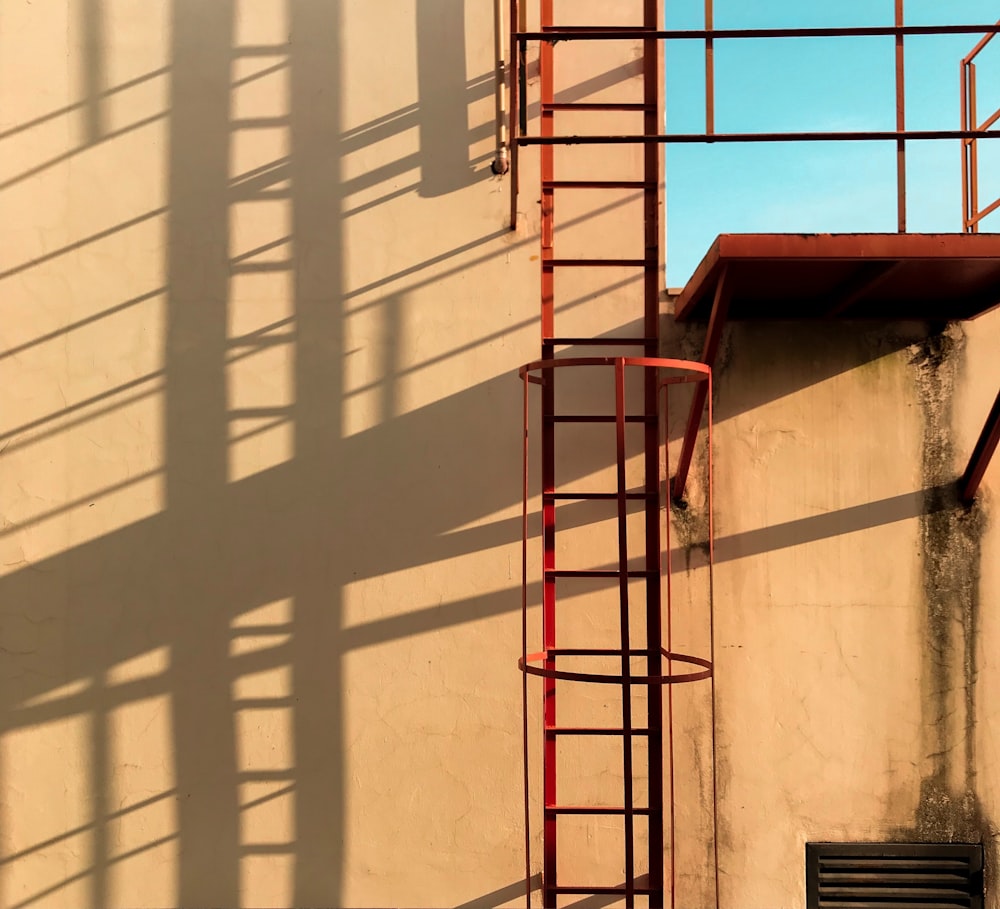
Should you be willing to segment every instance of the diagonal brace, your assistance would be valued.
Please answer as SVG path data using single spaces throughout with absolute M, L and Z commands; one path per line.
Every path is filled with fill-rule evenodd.
M 999 392 L 974 449 L 967 468 L 959 482 L 959 490 L 962 501 L 968 504 L 973 501 L 984 474 L 1000 441 L 1000 394 Z
M 695 389 L 675 476 L 673 480 L 672 497 L 675 502 L 682 499 L 698 433 L 708 394 L 708 382 L 698 382 Z M 712 368 L 718 353 L 723 329 L 728 315 L 731 292 L 727 266 L 722 271 L 716 285 L 715 294 L 702 354 L 700 360 Z

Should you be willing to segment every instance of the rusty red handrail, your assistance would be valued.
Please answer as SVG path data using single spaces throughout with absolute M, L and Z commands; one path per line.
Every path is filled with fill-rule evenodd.
M 978 233 L 981 221 L 1000 208 L 1000 197 L 981 209 L 979 202 L 979 173 L 978 144 L 979 138 L 990 138 L 987 132 L 1000 118 L 1000 107 L 980 124 L 977 109 L 976 58 L 996 36 L 996 30 L 985 35 L 960 63 L 961 104 L 961 128 L 971 134 L 962 139 L 963 232 Z
M 978 140 L 1000 138 L 1000 130 L 989 130 L 1000 118 L 1000 109 L 980 125 L 975 115 L 975 58 L 1000 31 L 1000 23 L 949 25 L 904 25 L 904 0 L 895 0 L 895 24 L 890 26 L 715 29 L 712 0 L 705 0 L 705 29 L 661 29 L 628 27 L 544 26 L 536 31 L 511 30 L 511 88 L 523 87 L 526 44 L 536 40 L 550 51 L 554 41 L 695 40 L 705 41 L 705 129 L 704 133 L 623 135 L 555 136 L 549 128 L 540 135 L 529 135 L 522 117 L 520 135 L 515 130 L 513 122 L 517 103 L 512 101 L 512 157 L 520 147 L 585 144 L 684 144 L 867 141 L 895 141 L 897 148 L 897 230 L 903 234 L 907 228 L 906 189 L 906 145 L 907 141 L 960 140 L 962 145 L 963 232 L 976 233 L 982 220 L 1000 208 L 1000 198 L 980 210 L 978 198 Z M 716 40 L 818 37 L 872 37 L 876 36 L 895 37 L 895 88 L 896 126 L 895 130 L 718 133 L 715 122 L 714 49 Z M 985 34 L 973 50 L 961 63 L 962 126 L 961 130 L 907 130 L 905 124 L 905 36 Z M 516 162 L 512 161 L 511 202 L 511 226 L 516 226 L 517 183 Z

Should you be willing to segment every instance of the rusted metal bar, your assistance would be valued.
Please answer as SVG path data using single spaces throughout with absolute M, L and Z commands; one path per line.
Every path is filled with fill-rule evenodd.
M 977 100 L 976 65 L 970 62 L 968 66 L 969 72 L 969 127 L 973 129 L 973 141 L 969 143 L 970 164 L 970 198 L 971 214 L 974 219 L 979 212 L 979 189 L 978 140 L 982 134 L 974 128 L 978 121 Z M 978 218 L 971 223 L 971 232 L 979 233 Z
M 975 497 L 986 470 L 1000 442 L 1000 392 L 997 397 L 975 446 L 967 468 L 959 482 L 960 496 L 965 503 L 971 503 Z
M 549 669 L 534 664 L 540 661 L 550 662 L 566 652 L 561 650 L 546 650 L 528 654 L 527 659 L 518 661 L 518 667 L 525 673 L 547 679 L 622 686 L 622 675 Z M 710 678 L 713 672 L 711 663 L 708 659 L 680 653 L 667 653 L 664 649 L 663 656 L 675 661 L 702 668 L 693 671 L 658 677 L 631 674 L 629 678 L 632 686 L 672 685 L 695 682 Z M 545 805 L 546 816 L 565 813 L 622 814 L 624 809 L 607 806 L 566 811 L 565 806 Z M 633 815 L 649 815 L 652 811 L 647 807 L 633 807 Z M 618 655 L 618 649 L 609 654 L 591 651 L 589 655 Z M 553 731 L 546 727 L 547 734 Z
M 970 53 L 961 62 L 962 126 L 974 134 L 962 144 L 963 230 L 968 233 L 979 233 L 979 221 L 996 209 L 997 205 L 989 205 L 986 210 L 980 211 L 979 196 L 978 140 L 993 135 L 985 132 L 1000 119 L 1000 109 L 980 125 L 977 110 L 976 66 L 973 61 L 995 36 L 995 31 L 984 36 Z
M 529 386 L 531 377 L 527 372 L 522 375 L 523 393 L 522 492 L 522 594 L 521 598 L 522 612 L 522 661 L 527 661 L 527 600 L 528 578 L 528 510 L 529 480 Z M 526 909 L 531 909 L 532 904 L 531 895 L 530 772 L 528 737 L 528 697 L 527 674 L 522 674 L 522 705 L 523 771 L 525 866 Z
M 644 567 L 648 573 L 645 583 L 647 674 L 652 677 L 663 675 L 660 510 L 659 505 L 660 469 L 659 422 L 657 418 L 644 426 L 645 558 Z M 644 350 L 647 357 L 655 357 L 659 354 L 661 263 L 662 232 L 660 221 L 662 151 L 657 145 L 646 145 L 643 151 L 644 211 L 644 245 L 646 264 L 644 275 L 644 335 L 648 340 Z M 647 688 L 647 725 L 649 729 L 646 760 L 647 800 L 651 810 L 647 841 L 647 862 L 650 890 L 649 909 L 663 909 L 663 692 L 659 685 Z M 643 118 L 643 134 L 654 134 L 661 129 L 663 113 L 661 102 L 664 83 L 661 61 L 664 46 L 653 38 L 643 41 L 643 98 L 646 108 Z M 659 390 L 657 369 L 644 369 L 643 374 L 644 413 L 658 418 Z M 648 30 L 660 27 L 664 9 L 663 0 L 645 0 L 643 24 Z
M 1000 206 L 1000 199 L 998 199 L 988 206 L 979 211 L 971 221 L 971 223 L 978 225 L 978 223 L 998 209 Z
M 639 135 L 522 136 L 517 140 L 522 146 L 549 145 L 679 144 L 721 143 L 876 141 L 897 141 L 901 139 L 909 141 L 975 139 L 991 139 L 1000 138 L 1000 131 L 985 132 L 967 129 L 963 130 L 852 131 L 837 132 L 727 133 L 660 134 L 651 136 Z
M 537 31 L 521 31 L 516 36 L 517 41 L 588 40 L 643 40 L 647 39 L 666 40 L 720 40 L 766 38 L 829 37 L 890 37 L 899 34 L 905 35 L 988 34 L 982 45 L 1000 31 L 1000 23 L 986 24 L 910 26 L 885 26 L 737 29 L 701 29 L 657 30 L 620 27 L 554 26 Z
M 676 908 L 676 826 L 675 781 L 674 713 L 673 687 L 668 690 L 668 738 L 669 772 L 668 793 L 669 803 L 670 869 L 670 909 Z M 672 565 L 671 558 L 668 554 L 666 561 L 665 581 L 667 602 L 666 612 L 667 632 L 667 653 L 673 653 L 672 588 Z M 669 388 L 664 385 L 664 452 L 665 474 L 667 481 L 666 495 L 669 499 L 670 465 L 669 440 L 670 421 Z M 670 508 L 665 508 L 665 522 L 664 541 L 667 554 L 671 553 Z M 673 674 L 673 660 L 668 658 L 667 673 Z
M 706 122 L 705 129 L 706 133 L 711 134 L 715 132 L 714 107 L 714 37 L 710 36 L 705 38 L 705 85 L 706 107 Z M 705 0 L 705 30 L 710 33 L 714 31 L 714 19 L 713 0 Z
M 541 346 L 543 361 L 554 358 L 554 305 L 555 283 L 551 263 L 554 257 L 554 191 L 546 186 L 554 179 L 554 148 L 548 147 L 540 151 L 541 205 Z M 556 502 L 543 499 L 543 642 L 546 650 L 557 647 L 556 529 Z M 542 390 L 542 475 L 543 493 L 555 493 L 555 422 L 544 418 L 555 416 L 555 369 L 542 372 L 545 383 Z M 543 907 L 552 909 L 556 906 L 558 825 L 555 814 L 546 809 L 544 816 L 543 843 Z M 557 736 L 545 731 L 543 767 L 544 804 L 548 806 L 557 804 Z M 542 105 L 554 103 L 555 98 L 554 61 L 553 44 L 542 43 L 539 54 L 539 100 Z M 557 726 L 557 689 L 555 676 L 544 679 L 543 723 L 546 730 Z M 539 0 L 540 23 L 543 28 L 553 23 L 554 0 Z M 543 109 L 540 113 L 540 133 L 550 137 L 554 131 L 554 112 Z M 544 669 L 555 672 L 556 666 L 554 658 L 545 658 Z M 522 116 L 526 116 L 526 104 L 522 109 Z
M 707 499 L 709 591 L 709 660 L 713 666 L 710 679 L 711 693 L 711 710 L 712 802 L 715 904 L 718 909 L 721 905 L 721 876 L 719 860 L 719 797 L 717 747 L 717 699 L 715 665 L 715 638 L 714 581 L 715 558 L 714 551 L 714 416 L 713 373 L 709 372 L 707 383 L 708 417 L 707 462 Z
M 973 49 L 963 60 L 963 64 L 971 63 L 974 58 L 989 44 L 1000 30 L 1000 21 L 992 28 L 981 28 L 976 30 L 981 32 L 986 33 Z
M 626 456 L 625 437 L 625 360 L 620 358 L 615 361 L 616 468 L 617 480 L 617 520 L 619 575 L 620 634 L 621 644 L 623 739 L 625 882 L 625 901 L 627 909 L 635 909 L 634 808 L 632 734 L 631 657 L 628 570 Z
M 998 109 L 985 121 L 977 126 L 977 129 L 982 130 L 986 130 L 1000 119 L 1000 109 Z
M 682 499 L 698 433 L 709 389 L 707 383 L 702 383 L 695 387 L 681 451 L 678 460 L 677 471 L 673 481 L 672 497 L 676 502 Z M 728 278 L 728 269 L 724 269 L 716 285 L 714 301 L 704 344 L 701 361 L 711 368 L 716 358 L 728 312 L 731 293 Z
M 901 133 L 905 132 L 905 59 L 904 34 L 898 30 L 895 37 L 895 81 L 896 103 L 896 130 Z M 906 233 L 906 140 L 902 138 L 897 140 L 897 207 L 898 233 Z M 901 30 L 904 23 L 904 0 L 895 0 L 895 26 Z
M 971 232 L 972 219 L 970 189 L 969 156 L 969 140 L 962 140 L 961 145 L 962 219 L 963 232 Z M 968 105 L 968 78 L 967 74 L 968 64 L 964 59 L 960 65 L 961 121 L 961 127 L 963 131 L 968 130 L 969 126 Z

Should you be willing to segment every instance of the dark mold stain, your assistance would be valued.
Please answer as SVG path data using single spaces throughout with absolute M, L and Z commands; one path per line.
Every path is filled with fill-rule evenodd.
M 957 326 L 937 330 L 909 349 L 924 420 L 922 466 L 924 501 L 919 528 L 925 615 L 922 693 L 925 766 L 913 827 L 895 831 L 899 838 L 922 842 L 982 842 L 985 854 L 987 887 L 996 874 L 997 856 L 994 841 L 998 829 L 986 815 L 976 792 L 976 721 L 977 643 L 979 630 L 981 542 L 985 522 L 980 508 L 966 508 L 959 500 L 955 481 L 952 433 L 952 400 L 964 350 L 964 337 Z M 963 780 L 960 788 L 955 785 L 956 778 Z

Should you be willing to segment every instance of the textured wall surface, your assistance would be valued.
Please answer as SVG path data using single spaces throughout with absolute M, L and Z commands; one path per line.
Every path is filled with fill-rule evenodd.
M 769 324 L 730 328 L 716 400 L 716 616 L 719 836 L 722 906 L 796 906 L 804 904 L 803 845 L 809 841 L 984 842 L 990 877 L 994 872 L 990 771 L 996 741 L 984 678 L 991 660 L 989 605 L 998 543 L 988 518 L 990 487 L 971 511 L 957 501 L 955 484 L 995 393 L 998 375 L 986 352 L 997 341 L 1000 322 L 990 315 L 971 326 Z M 678 855 L 703 905 L 710 886 L 710 788 L 700 783 L 681 815 L 704 846 Z M 684 715 L 692 734 L 687 778 L 711 757 L 707 703 L 692 703 Z M 704 574 L 703 535 L 687 541 L 682 556 Z M 692 624 L 707 590 L 695 572 L 690 578 Z M 681 527 L 692 522 L 691 507 L 680 516 Z
M 470 0 L 7 0 L 0 4 L 0 907 L 499 906 L 523 901 L 520 681 L 520 396 L 515 367 L 538 355 L 538 213 L 534 157 L 526 154 L 519 232 L 507 230 L 507 183 L 493 176 L 493 7 Z M 963 329 L 909 325 L 732 327 L 716 389 L 716 468 L 719 850 L 722 905 L 739 909 L 801 906 L 803 842 L 812 839 L 980 839 L 991 845 L 1000 805 L 1000 767 L 991 694 L 999 682 L 1000 533 L 990 517 L 1000 466 L 971 514 L 950 493 L 1000 381 L 1000 318 L 991 315 Z M 714 899 L 713 776 L 707 685 L 677 694 L 678 906 L 707 906 Z M 673 511 L 678 645 L 706 650 L 705 451 L 699 453 L 685 511 Z M 560 334 L 635 333 L 642 305 L 637 275 L 608 268 L 561 285 Z M 605 191 L 560 209 L 563 253 L 605 244 L 608 255 L 638 255 L 642 204 L 625 192 Z M 614 100 L 637 90 L 635 53 L 586 56 L 562 47 L 558 89 L 566 99 Z M 608 819 L 576 828 L 563 871 L 617 884 L 622 874 L 620 832 Z M 590 748 L 565 753 L 565 799 L 611 799 L 620 786 L 620 756 Z M 613 515 L 567 507 L 560 542 L 593 566 L 613 559 Z M 606 483 L 614 448 L 588 430 L 567 439 L 566 480 Z M 575 148 L 558 153 L 562 176 L 632 175 L 640 161 L 634 148 L 606 157 Z M 614 633 L 603 592 L 567 588 L 582 642 Z M 669 330 L 666 355 L 697 348 L 699 329 Z M 584 691 L 578 706 L 614 721 L 615 699 Z M 575 16 L 606 16 L 601 0 L 576 0 Z

